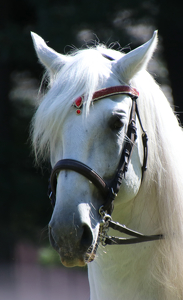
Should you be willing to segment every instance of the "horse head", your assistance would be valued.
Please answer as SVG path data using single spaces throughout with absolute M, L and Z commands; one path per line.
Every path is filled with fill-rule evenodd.
M 133 97 L 128 91 L 113 93 L 104 92 L 102 97 L 96 100 L 94 96 L 98 91 L 101 96 L 102 91 L 114 91 L 116 87 L 127 87 L 131 90 L 131 81 L 138 73 L 145 69 L 156 46 L 157 40 L 157 33 L 155 32 L 151 40 L 125 55 L 119 52 L 100 45 L 94 48 L 77 51 L 69 55 L 61 55 L 46 45 L 42 38 L 32 33 L 34 45 L 39 59 L 46 69 L 50 80 L 50 86 L 39 107 L 34 119 L 33 142 L 38 156 L 49 156 L 53 169 L 58 161 L 72 160 L 79 162 L 93 170 L 109 187 L 117 171 L 119 163 L 125 144 L 130 142 L 127 134 L 132 110 Z M 100 234 L 101 216 L 99 212 L 100 207 L 104 205 L 106 201 L 105 195 L 101 191 L 89 178 L 71 168 L 63 168 L 54 173 L 56 200 L 49 227 L 50 242 L 60 255 L 62 263 L 66 266 L 82 266 L 94 260 L 100 240 Z M 136 119 L 137 137 L 133 142 L 133 150 L 129 158 L 128 167 L 115 200 L 114 208 L 116 215 L 123 205 L 131 202 L 137 195 L 141 186 L 143 158 L 143 147 L 140 122 Z

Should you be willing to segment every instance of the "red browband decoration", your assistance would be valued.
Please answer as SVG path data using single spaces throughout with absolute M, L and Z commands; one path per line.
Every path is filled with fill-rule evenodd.
M 97 91 L 93 94 L 92 101 L 96 101 L 107 97 L 122 94 L 127 94 L 129 95 L 137 98 L 139 96 L 139 92 L 134 88 L 127 86 L 112 86 L 114 87 L 105 88 Z M 77 114 L 81 114 L 81 110 L 83 103 L 83 96 L 80 97 L 79 97 L 74 101 L 73 106 L 75 106 L 77 108 L 76 112 Z
M 78 97 L 74 102 L 73 106 L 74 105 L 77 109 L 76 112 L 78 115 L 81 114 L 81 108 L 83 104 L 83 97 Z

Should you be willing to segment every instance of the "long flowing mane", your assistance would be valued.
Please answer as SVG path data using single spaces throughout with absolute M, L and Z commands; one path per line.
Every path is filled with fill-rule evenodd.
M 157 221 L 158 226 L 157 230 L 164 233 L 165 239 L 156 250 L 153 261 L 154 267 L 152 271 L 153 275 L 165 288 L 166 299 L 182 299 L 183 295 L 182 282 L 183 284 L 183 261 L 182 257 L 183 241 L 183 195 L 182 191 L 183 183 L 183 158 L 182 154 L 183 144 L 183 132 L 174 113 L 169 103 L 162 92 L 159 87 L 149 74 L 144 72 L 144 74 L 139 75 L 134 79 L 133 84 L 140 91 L 139 105 L 139 109 L 142 116 L 145 127 L 148 133 L 149 141 L 148 171 L 139 194 L 137 198 L 141 198 L 142 194 L 146 200 L 145 207 L 151 206 L 150 202 L 154 204 L 154 208 L 158 213 L 159 217 Z
M 133 87 L 137 88 L 140 94 L 138 101 L 139 109 L 143 124 L 148 134 L 149 140 L 149 146 L 148 169 L 139 192 L 135 200 L 135 205 L 140 205 L 142 214 L 153 207 L 153 211 L 148 213 L 151 217 L 156 216 L 154 222 L 157 233 L 162 232 L 165 237 L 164 241 L 160 243 L 156 246 L 151 267 L 151 274 L 163 288 L 165 293 L 165 299 L 183 299 L 183 191 L 183 157 L 182 153 L 183 149 L 183 132 L 174 113 L 170 105 L 157 84 L 149 74 L 145 71 L 140 71 L 131 82 Z M 101 84 L 104 78 L 109 77 L 118 78 L 118 74 L 111 73 L 110 66 L 110 62 L 100 54 L 105 54 L 115 59 L 124 55 L 100 45 L 95 48 L 77 51 L 69 56 L 69 62 L 60 70 L 50 78 L 50 89 L 43 99 L 34 118 L 32 125 L 32 139 L 37 158 L 43 159 L 48 156 L 52 147 L 56 147 L 59 132 L 61 129 L 64 119 L 74 100 L 83 94 L 87 95 L 85 109 L 85 117 L 89 113 L 89 109 L 93 93 L 97 90 L 99 82 Z M 150 228 L 146 227 L 149 233 Z M 141 199 L 145 199 L 144 203 Z

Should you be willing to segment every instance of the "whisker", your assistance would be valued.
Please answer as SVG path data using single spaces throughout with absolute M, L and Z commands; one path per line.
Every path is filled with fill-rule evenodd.
M 40 241 L 43 241 L 49 238 L 48 229 L 48 227 L 46 226 L 41 230 L 40 235 Z

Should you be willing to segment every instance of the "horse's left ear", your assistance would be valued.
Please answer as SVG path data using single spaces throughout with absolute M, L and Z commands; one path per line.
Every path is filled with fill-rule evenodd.
M 60 69 L 63 65 L 69 61 L 69 57 L 68 56 L 57 53 L 56 51 L 49 47 L 47 45 L 43 39 L 38 35 L 32 32 L 31 31 L 31 35 L 32 37 L 35 50 L 40 61 L 47 70 L 48 71 L 52 73 L 54 73 Z
M 150 60 L 155 49 L 157 44 L 157 31 L 155 31 L 152 38 L 147 42 L 141 46 L 131 51 L 118 60 L 113 62 L 113 68 L 119 73 L 122 78 L 124 82 L 128 83 L 139 71 L 146 68 L 149 61 Z

